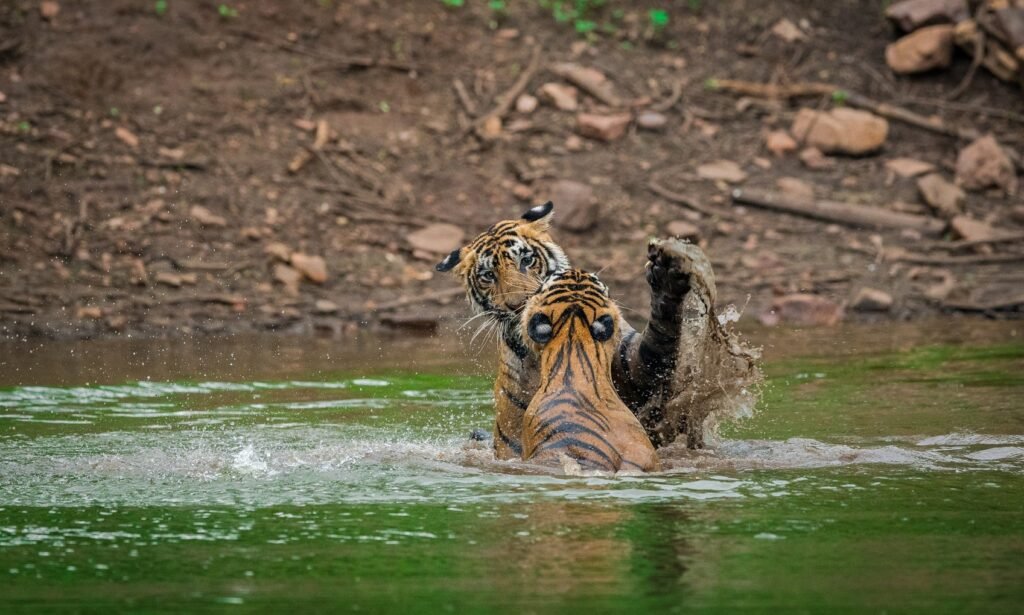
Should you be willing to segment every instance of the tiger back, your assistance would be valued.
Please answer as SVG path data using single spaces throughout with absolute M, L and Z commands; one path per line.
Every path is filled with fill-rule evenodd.
M 572 269 L 552 275 L 528 302 L 522 318 L 522 326 L 540 361 L 540 385 L 523 417 L 522 440 L 522 459 L 529 461 L 556 462 L 564 455 L 578 462 L 584 468 L 615 472 L 660 470 L 660 461 L 642 425 L 616 394 L 611 375 L 612 360 L 617 347 L 622 318 L 603 283 L 594 275 L 580 270 Z

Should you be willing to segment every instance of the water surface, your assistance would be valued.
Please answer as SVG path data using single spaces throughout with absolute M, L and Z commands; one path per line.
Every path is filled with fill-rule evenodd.
M 769 381 L 756 417 L 724 430 L 720 445 L 702 452 L 664 451 L 668 471 L 644 477 L 570 476 L 492 459 L 489 450 L 466 443 L 471 428 L 490 425 L 490 354 L 460 342 L 402 338 L 335 340 L 286 337 L 5 344 L 0 347 L 0 609 L 31 610 L 245 611 L 296 608 L 343 611 L 551 612 L 574 608 L 608 611 L 850 611 L 1021 612 L 1024 594 L 1024 347 L 1014 324 L 942 322 L 922 326 L 848 327 L 836 330 L 753 332 L 765 346 Z

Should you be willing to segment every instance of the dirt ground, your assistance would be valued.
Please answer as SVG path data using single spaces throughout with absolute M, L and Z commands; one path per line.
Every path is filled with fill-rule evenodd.
M 970 59 L 959 53 L 951 68 L 914 77 L 895 77 L 885 65 L 884 52 L 897 33 L 882 15 L 884 2 L 838 1 L 607 2 L 596 14 L 610 31 L 584 38 L 536 1 L 511 2 L 499 13 L 477 0 L 455 8 L 438 1 L 231 2 L 168 0 L 165 4 L 127 0 L 60 2 L 58 14 L 42 15 L 39 2 L 11 1 L 0 10 L 0 337 L 161 335 L 252 330 L 337 331 L 366 326 L 429 328 L 439 319 L 466 316 L 453 279 L 432 270 L 441 255 L 410 244 L 408 235 L 431 224 L 450 223 L 471 235 L 548 199 L 558 179 L 591 185 L 598 209 L 596 225 L 582 233 L 556 227 L 555 234 L 577 266 L 600 271 L 615 295 L 641 319 L 647 308 L 642 272 L 646 238 L 692 225 L 717 268 L 720 304 L 736 303 L 750 319 L 768 314 L 778 297 L 807 292 L 845 307 L 846 320 L 910 319 L 945 312 L 1001 317 L 1020 316 L 1020 243 L 962 246 L 949 234 L 931 237 L 915 231 L 860 229 L 731 203 L 732 184 L 701 178 L 697 166 L 719 160 L 735 161 L 745 174 L 743 189 L 774 189 L 782 176 L 810 182 L 817 197 L 930 216 L 913 179 L 893 176 L 885 161 L 904 156 L 930 163 L 950 179 L 961 141 L 892 120 L 883 150 L 873 155 L 831 158 L 830 168 L 812 170 L 794 153 L 775 157 L 765 146 L 766 131 L 789 128 L 799 107 L 833 107 L 828 97 L 781 101 L 742 97 L 708 87 L 711 78 L 781 83 L 820 81 L 996 136 L 1004 146 L 1024 147 L 1022 91 L 981 70 L 956 102 L 942 102 L 969 69 Z M 634 112 L 661 107 L 668 124 L 652 131 L 632 123 L 625 137 L 609 142 L 578 136 L 576 114 L 542 103 L 531 113 L 511 109 L 492 140 L 469 131 L 471 121 L 494 106 L 522 73 L 538 45 L 542 64 L 524 91 L 561 80 L 546 67 L 567 60 L 602 71 Z M 1001 230 L 1024 232 L 1020 199 L 991 190 L 968 193 L 964 212 Z M 789 43 L 770 32 L 780 18 L 789 18 L 806 36 Z M 854 304 L 865 287 L 891 296 L 891 307 Z M 651 181 L 694 202 L 703 213 L 651 191 Z M 670 22 L 654 30 L 647 11 L 656 3 L 666 10 Z M 602 112 L 602 103 L 580 91 L 580 110 Z M 294 252 L 314 257 L 300 281 Z M 897 247 L 923 258 L 903 260 Z

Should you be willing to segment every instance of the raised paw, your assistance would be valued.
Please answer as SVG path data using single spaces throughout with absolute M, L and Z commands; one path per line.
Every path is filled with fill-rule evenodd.
M 715 293 L 714 280 L 710 261 L 701 248 L 695 244 L 677 239 L 652 239 L 648 245 L 648 259 L 646 278 L 652 290 L 652 300 L 659 302 L 678 302 L 693 289 L 698 288 L 713 298 Z

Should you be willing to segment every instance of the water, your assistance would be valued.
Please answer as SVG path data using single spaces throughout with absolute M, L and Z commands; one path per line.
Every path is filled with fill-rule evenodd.
M 590 609 L 599 611 L 1020 612 L 1024 603 L 1024 351 L 1017 324 L 934 323 L 921 327 L 850 328 L 812 332 L 762 331 L 769 381 L 757 416 L 725 431 L 712 451 L 665 451 L 666 472 L 645 477 L 569 476 L 523 464 L 499 462 L 464 438 L 471 428 L 490 424 L 489 356 L 458 343 L 421 339 L 312 340 L 297 338 L 6 344 L 0 347 L 0 611 L 274 611 L 284 608 L 373 612 L 543 612 Z

